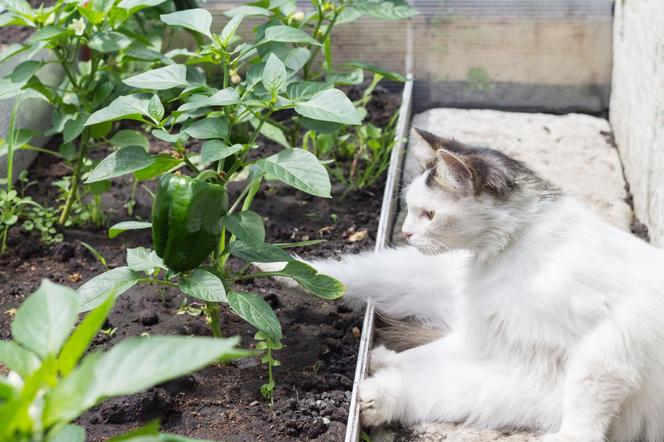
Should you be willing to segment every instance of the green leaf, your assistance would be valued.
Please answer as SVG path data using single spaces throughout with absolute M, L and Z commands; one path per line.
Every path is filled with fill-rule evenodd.
M 271 92 L 274 94 L 278 93 L 285 85 L 287 77 L 286 69 L 284 63 L 275 55 L 271 53 L 268 58 L 262 74 L 262 83 L 266 90 Z
M 226 158 L 242 150 L 243 146 L 240 144 L 235 144 L 231 146 L 227 146 L 219 140 L 214 139 L 203 143 L 201 150 L 200 161 L 204 164 L 206 164 Z
M 108 231 L 108 235 L 110 239 L 117 237 L 119 234 L 129 230 L 135 230 L 142 229 L 151 228 L 152 226 L 151 222 L 131 221 L 123 221 L 125 222 L 120 222 L 110 227 Z
M 137 88 L 141 88 L 155 90 L 164 90 L 179 87 L 184 87 L 189 84 L 186 78 L 187 70 L 185 65 L 178 64 L 174 64 L 168 66 L 151 70 L 124 80 L 122 81 L 129 86 Z
M 236 15 L 225 25 L 220 34 L 220 38 L 224 46 L 228 44 L 235 34 L 244 17 L 243 15 Z
M 393 71 L 389 71 L 379 66 L 373 64 L 356 61 L 351 62 L 343 64 L 345 66 L 363 69 L 363 70 L 382 75 L 384 78 L 395 81 L 402 82 L 406 82 L 406 77 L 405 77 L 398 73 Z
M 49 435 L 46 440 L 46 442 L 85 442 L 86 432 L 84 428 L 78 425 L 72 424 L 68 424 L 63 427 L 54 435 Z
M 337 24 L 349 23 L 353 22 L 357 20 L 363 16 L 363 14 L 351 6 L 346 6 L 338 16 L 336 23 Z
M 0 80 L 0 100 L 4 100 L 8 99 L 13 98 L 18 95 L 25 93 L 22 89 L 25 85 L 25 83 L 16 83 L 11 81 L 7 79 L 2 79 L 4 80 Z
M 295 111 L 301 115 L 312 119 L 351 125 L 360 125 L 361 121 L 353 104 L 346 96 L 343 92 L 337 89 L 329 89 L 317 93 L 308 100 L 308 101 L 296 104 Z
M 137 180 L 150 180 L 183 164 L 184 164 L 183 160 L 175 158 L 167 154 L 160 154 L 152 157 L 154 162 L 148 166 L 133 173 Z
M 213 441 L 198 439 L 194 439 L 177 435 L 163 433 L 158 434 L 132 437 L 123 439 L 118 439 L 114 438 L 108 441 L 109 442 L 121 441 L 132 442 L 213 442 Z
M 136 337 L 125 339 L 103 355 L 92 355 L 85 358 L 81 366 L 56 386 L 46 397 L 43 419 L 46 426 L 56 422 L 73 420 L 84 411 L 105 398 L 132 394 L 200 369 L 214 362 L 249 356 L 250 352 L 236 348 L 237 338 L 232 339 L 174 336 L 155 336 L 148 338 Z
M 185 103 L 178 108 L 178 112 L 183 112 L 198 109 L 202 107 L 221 106 L 240 103 L 240 96 L 234 88 L 227 88 L 216 92 L 216 93 L 211 96 L 193 96 L 190 102 Z
M 243 5 L 227 11 L 223 14 L 229 17 L 244 16 L 270 16 L 271 12 L 267 9 L 259 7 L 247 5 Z
M 165 110 L 164 107 L 159 98 L 155 93 L 148 104 L 148 115 L 155 121 L 159 122 L 163 119 Z
M 260 134 L 273 141 L 287 148 L 291 147 L 282 130 L 278 127 L 266 121 L 262 125 L 260 130 Z M 250 119 L 250 123 L 254 129 L 259 126 L 259 120 L 255 118 Z
M 63 143 L 69 143 L 77 139 L 82 132 L 85 127 L 88 116 L 86 113 L 82 113 L 75 119 L 71 119 L 67 120 L 64 126 L 63 135 Z
M 90 134 L 93 139 L 98 140 L 104 138 L 112 131 L 113 124 L 110 120 L 105 122 L 96 124 L 90 127 Z
M 287 93 L 289 98 L 294 99 L 306 100 L 309 99 L 319 92 L 330 89 L 334 86 L 330 83 L 328 83 L 309 81 L 300 81 L 291 83 L 287 87 Z
M 290 277 L 300 284 L 304 289 L 315 295 L 324 299 L 336 299 L 342 296 L 346 290 L 345 286 L 339 281 L 329 276 L 318 273 L 316 269 L 300 261 L 290 261 L 283 270 L 275 273 L 282 276 Z
M 14 371 L 19 374 L 22 378 L 25 378 L 37 369 L 40 365 L 40 359 L 33 353 L 23 348 L 13 341 L 0 340 L 0 362 L 9 369 Z
M 137 441 L 142 439 L 136 439 L 143 436 L 152 435 L 156 436 L 159 435 L 160 423 L 159 419 L 155 419 L 138 428 L 114 437 L 110 438 L 105 442 L 114 442 Z
M 173 143 L 177 142 L 181 135 L 177 134 L 171 134 L 161 129 L 154 129 L 151 133 L 154 137 L 158 139 L 169 143 Z
M 55 284 L 45 279 L 37 291 L 27 298 L 18 310 L 14 320 L 11 325 L 12 336 L 19 343 L 43 358 L 49 355 L 57 355 L 62 345 L 70 333 L 77 319 L 78 310 L 77 299 L 75 291 L 67 287 Z
M 304 128 L 308 130 L 312 130 L 318 134 L 332 134 L 340 130 L 343 126 L 342 124 L 311 119 L 304 117 L 299 118 L 299 122 Z
M 118 267 L 96 276 L 78 288 L 79 302 L 79 311 L 82 312 L 88 311 L 100 305 L 110 296 L 118 297 L 136 284 L 142 276 L 127 267 Z
M 362 13 L 379 19 L 390 20 L 398 20 L 412 17 L 418 14 L 417 10 L 410 6 L 406 0 L 360 0 L 352 3 L 353 8 Z
M 76 7 L 76 9 L 82 17 L 95 26 L 100 24 L 104 21 L 105 17 L 104 13 L 92 8 L 90 4 L 83 4 L 85 5 L 80 5 Z
M 357 68 L 350 72 L 340 72 L 330 73 L 326 75 L 326 80 L 333 83 L 337 85 L 355 85 L 360 84 L 364 82 L 364 72 L 362 68 Z
M 127 119 L 142 120 L 141 116 L 148 116 L 148 108 L 151 96 L 144 94 L 121 96 L 117 98 L 110 104 L 106 107 L 95 112 L 87 119 L 86 126 L 88 126 L 106 121 L 112 121 L 120 119 Z
M 127 249 L 127 266 L 132 270 L 136 272 L 143 272 L 152 273 L 156 268 L 167 269 L 162 260 L 154 251 L 141 247 L 131 248 Z
M 241 317 L 266 335 L 274 341 L 280 341 L 283 336 L 280 322 L 269 304 L 262 299 L 259 295 L 251 293 L 244 293 L 232 291 L 228 293 L 228 303 L 232 310 Z
M 209 271 L 198 267 L 192 274 L 188 275 L 182 276 L 179 285 L 180 290 L 189 296 L 209 302 L 227 302 L 225 289 L 223 283 L 216 275 Z
M 95 34 L 91 37 L 88 46 L 92 49 L 99 52 L 106 53 L 118 51 L 127 47 L 131 44 L 132 40 L 124 34 L 113 31 L 103 31 Z
M 75 329 L 63 346 L 58 362 L 62 375 L 67 375 L 74 369 L 94 338 L 97 333 L 103 326 L 115 302 L 115 297 L 110 296 L 98 307 L 89 313 L 87 315 Z
M 66 29 L 59 28 L 55 26 L 46 26 L 41 29 L 37 31 L 30 37 L 29 42 L 36 42 L 50 40 L 56 40 L 68 35 L 72 35 L 73 31 Z
M 265 39 L 261 42 L 268 42 L 270 41 L 277 42 L 304 43 L 319 46 L 323 45 L 305 32 L 291 26 L 279 25 L 268 27 L 265 31 Z
M 231 244 L 230 249 L 231 254 L 248 262 L 284 262 L 291 261 L 294 259 L 286 252 L 278 247 L 268 243 L 264 243 L 257 246 L 247 244 L 240 240 L 236 240 Z
M 149 142 L 147 138 L 140 132 L 135 130 L 128 129 L 124 129 L 115 133 L 109 141 L 113 145 L 122 148 L 122 147 L 133 146 L 141 146 L 147 151 L 149 147 Z
M 278 153 L 265 159 L 257 161 L 256 165 L 268 175 L 268 179 L 277 179 L 300 190 L 317 196 L 330 197 L 331 186 L 329 176 L 326 169 L 312 153 L 298 148 L 285 149 Z
M 196 8 L 160 15 L 161 19 L 164 23 L 175 26 L 180 26 L 185 28 L 202 34 L 212 39 L 212 36 L 210 30 L 212 19 L 210 12 L 205 9 L 200 8 Z
M 262 218 L 256 213 L 250 210 L 246 210 L 238 213 L 223 216 L 223 223 L 225 227 L 239 239 L 248 245 L 258 247 L 265 241 L 265 231 Z
M 111 189 L 111 182 L 108 180 L 103 180 L 99 181 L 89 184 L 85 185 L 85 189 L 93 195 L 101 195 Z
M 311 52 L 306 48 L 302 47 L 298 47 L 290 51 L 288 55 L 284 61 L 285 66 L 293 72 L 297 72 L 304 67 L 308 60 L 310 56 Z
M 139 146 L 127 146 L 112 153 L 102 160 L 90 173 L 85 183 L 90 183 L 120 176 L 143 169 L 154 163 L 154 158 L 147 153 L 143 147 Z
M 228 126 L 226 120 L 219 118 L 206 118 L 195 122 L 183 131 L 194 139 L 224 139 L 228 132 Z
M 159 5 L 165 2 L 167 0 L 121 0 L 117 6 L 120 8 L 129 10 L 131 15 L 136 12 L 142 9 Z
M 28 60 L 21 63 L 15 67 L 10 76 L 12 82 L 20 83 L 28 80 L 40 69 L 42 65 L 42 61 L 32 60 Z

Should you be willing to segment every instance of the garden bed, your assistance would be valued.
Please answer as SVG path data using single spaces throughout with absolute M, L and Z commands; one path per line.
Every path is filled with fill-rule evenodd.
M 345 431 L 362 322 L 361 313 L 351 311 L 340 302 L 330 302 L 280 289 L 272 280 L 264 279 L 244 281 L 241 288 L 261 295 L 275 309 L 284 329 L 284 349 L 274 354 L 283 365 L 275 369 L 277 384 L 272 408 L 261 395 L 258 388 L 265 382 L 266 371 L 254 358 L 210 367 L 198 373 L 136 395 L 110 400 L 85 414 L 78 422 L 88 430 L 88 440 L 99 441 L 139 426 L 152 419 L 159 418 L 165 431 L 182 435 L 219 440 L 341 440 Z M 333 199 L 316 198 L 275 182 L 265 184 L 254 201 L 253 209 L 263 216 L 269 242 L 284 242 L 324 239 L 325 243 L 292 251 L 304 256 L 334 256 L 343 253 L 355 253 L 374 246 L 383 197 L 384 182 L 382 178 L 378 185 L 340 197 L 346 189 L 338 184 L 333 186 Z M 27 294 L 35 290 L 43 278 L 75 287 L 104 271 L 104 266 L 80 242 L 88 243 L 104 256 L 110 268 L 124 264 L 126 248 L 150 244 L 149 231 L 128 232 L 112 240 L 107 238 L 106 230 L 90 229 L 66 229 L 64 242 L 48 248 L 29 235 L 15 234 L 10 238 L 10 250 L 0 258 L 0 339 L 8 338 L 12 314 Z M 144 285 L 136 287 L 119 299 L 105 327 L 107 333 L 98 334 L 95 348 L 108 348 L 129 335 L 209 335 L 210 331 L 196 303 L 185 304 L 186 298 L 179 290 Z M 39 182 L 27 192 L 37 200 L 52 203 L 56 196 L 51 183 L 69 172 L 59 160 L 44 158 L 29 169 L 30 179 Z M 129 180 L 116 180 L 104 197 L 104 207 L 111 215 L 110 224 L 128 218 L 123 207 L 132 189 Z M 224 336 L 241 335 L 243 348 L 253 346 L 255 329 L 222 305 L 221 323 Z M 371 112 L 371 118 L 378 119 L 395 111 L 399 98 L 385 96 Z M 138 188 L 135 218 L 149 218 L 151 200 L 144 189 Z M 157 141 L 150 149 L 157 151 L 163 148 Z

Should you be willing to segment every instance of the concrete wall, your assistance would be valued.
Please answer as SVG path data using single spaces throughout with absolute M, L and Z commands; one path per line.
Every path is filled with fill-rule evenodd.
M 614 41 L 613 55 L 614 59 L 612 89 L 610 108 L 610 119 L 623 163 L 627 179 L 634 197 L 635 214 L 649 229 L 652 243 L 664 247 L 664 0 L 616 0 L 613 42 Z
M 561 113 L 574 112 L 604 113 L 608 108 L 611 73 L 612 0 L 409 0 L 420 13 L 410 21 L 381 21 L 366 18 L 337 27 L 332 40 L 335 59 L 339 64 L 349 60 L 361 60 L 403 73 L 406 59 L 410 51 L 416 82 L 414 88 L 414 109 L 418 112 L 434 107 L 484 108 Z M 222 12 L 247 1 L 243 0 L 209 0 L 206 6 L 213 13 L 215 27 L 220 28 L 228 20 Z M 309 0 L 297 0 L 302 9 L 311 9 Z M 247 33 L 251 25 L 261 21 L 247 20 L 242 29 Z

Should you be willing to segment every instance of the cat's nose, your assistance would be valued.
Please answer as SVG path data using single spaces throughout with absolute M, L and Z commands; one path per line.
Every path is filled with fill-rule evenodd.
M 413 235 L 414 234 L 410 232 L 402 231 L 403 236 L 407 239 L 410 239 Z

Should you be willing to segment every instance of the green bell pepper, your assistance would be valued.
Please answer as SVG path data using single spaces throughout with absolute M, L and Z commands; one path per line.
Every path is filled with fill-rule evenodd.
M 152 210 L 152 225 L 153 247 L 157 254 L 172 271 L 185 272 L 198 267 L 218 245 L 222 231 L 222 217 L 227 213 L 228 199 L 225 187 L 189 177 L 170 174 L 163 174 L 158 180 L 156 195 Z

